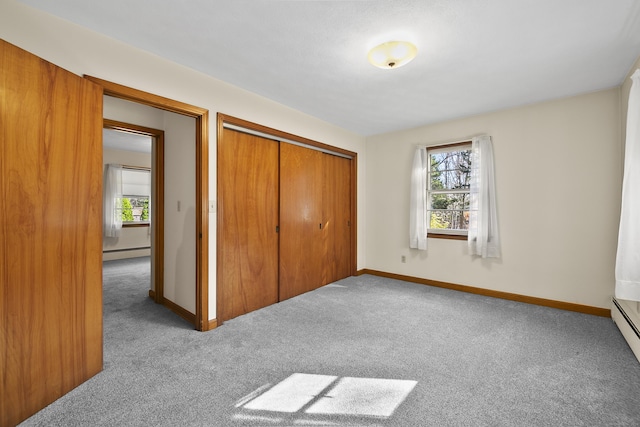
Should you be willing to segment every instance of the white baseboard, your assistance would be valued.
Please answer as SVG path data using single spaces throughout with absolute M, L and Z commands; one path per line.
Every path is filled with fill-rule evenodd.
M 122 250 L 107 252 L 103 252 L 103 261 L 106 261 L 122 259 L 133 258 L 147 256 L 151 256 L 151 249 L 145 249 Z

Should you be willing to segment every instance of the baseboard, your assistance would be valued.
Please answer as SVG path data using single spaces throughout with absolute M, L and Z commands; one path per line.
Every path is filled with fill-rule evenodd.
M 218 324 L 217 323 L 217 319 L 211 319 L 207 321 L 209 322 L 205 322 L 206 328 L 207 329 L 203 329 L 203 333 L 205 331 L 209 331 L 214 329 L 217 328 Z
M 107 261 L 123 259 L 127 259 L 141 257 L 148 257 L 151 253 L 150 249 L 146 247 L 140 248 L 133 248 L 119 249 L 103 250 L 103 261 Z
M 191 313 L 179 306 L 168 300 L 164 299 L 162 304 L 186 320 L 195 325 L 195 315 Z M 204 323 L 203 331 L 209 331 L 214 329 L 218 327 L 217 319 L 211 319 Z M 155 290 L 149 290 L 149 297 L 155 301 Z
M 611 317 L 611 310 L 603 308 L 547 299 L 493 290 L 426 279 L 368 269 L 362 269 L 357 272 L 356 275 L 368 274 L 372 275 L 426 285 L 492 297 L 554 308 L 604 317 Z
M 640 360 L 640 323 L 636 323 L 632 317 L 633 317 L 631 310 L 628 313 L 622 302 L 612 298 L 612 310 L 611 308 L 612 318 L 630 347 L 639 362 Z
M 164 306 L 190 323 L 195 326 L 195 315 L 182 307 L 167 299 L 163 297 L 162 305 Z M 155 301 L 155 290 L 149 290 L 149 297 Z
M 193 325 L 195 325 L 195 315 L 182 307 L 171 301 L 165 298 L 163 298 L 162 304 L 169 309 Z

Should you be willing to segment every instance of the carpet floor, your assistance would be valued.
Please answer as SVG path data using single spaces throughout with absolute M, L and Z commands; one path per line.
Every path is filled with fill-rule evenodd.
M 202 333 L 148 297 L 149 272 L 148 258 L 104 262 L 104 371 L 25 421 L 23 426 L 299 426 L 640 426 L 640 365 L 611 319 L 452 291 L 367 275 L 352 277 L 226 322 L 213 331 Z

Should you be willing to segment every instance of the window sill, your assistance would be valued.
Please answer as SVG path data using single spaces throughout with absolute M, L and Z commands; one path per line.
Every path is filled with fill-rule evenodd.
M 468 239 L 467 235 L 452 234 L 438 233 L 431 233 L 431 232 L 427 234 L 428 239 L 429 238 L 445 239 L 456 240 L 464 240 L 464 241 L 468 240 Z
M 123 228 L 128 227 L 149 227 L 150 225 L 151 224 L 147 222 L 145 223 L 123 223 Z

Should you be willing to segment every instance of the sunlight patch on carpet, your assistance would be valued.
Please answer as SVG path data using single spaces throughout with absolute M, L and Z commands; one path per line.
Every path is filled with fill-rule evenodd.
M 295 373 L 270 388 L 264 385 L 240 400 L 235 406 L 244 413 L 236 414 L 236 418 L 243 418 L 251 414 L 259 413 L 263 416 L 271 412 L 273 416 L 287 414 L 292 418 L 303 417 L 310 422 L 315 418 L 327 416 L 369 417 L 381 419 L 389 418 L 416 386 L 417 381 L 388 379 L 341 377 L 326 375 Z
M 244 405 L 244 408 L 252 410 L 260 410 L 292 413 L 300 410 L 338 378 L 334 376 L 303 374 L 295 373 L 276 385 L 266 392 Z
M 390 417 L 398 406 L 402 403 L 418 382 L 417 381 L 345 377 L 340 379 L 333 389 L 307 409 L 306 413 L 317 414 L 337 414 L 382 417 Z

